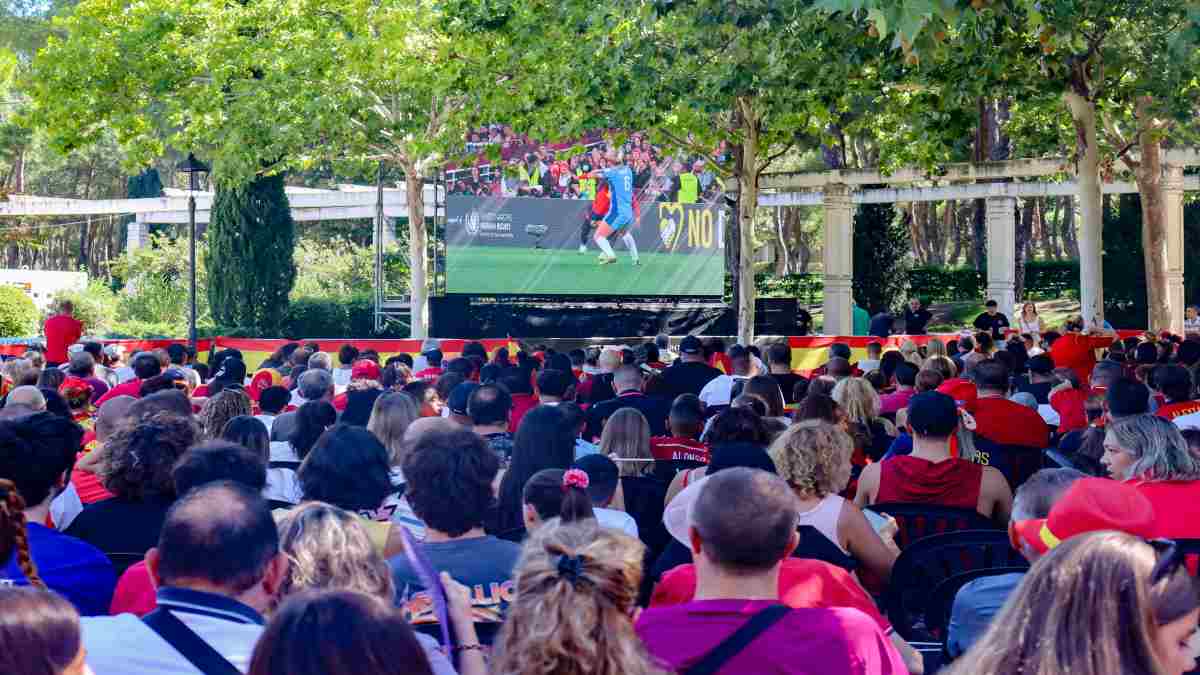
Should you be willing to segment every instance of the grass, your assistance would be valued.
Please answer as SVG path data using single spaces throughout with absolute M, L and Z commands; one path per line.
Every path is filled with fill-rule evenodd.
M 446 258 L 446 275 L 447 293 L 611 295 L 655 296 L 676 295 L 722 295 L 725 265 L 721 251 L 715 249 L 711 255 L 692 254 L 641 253 L 641 266 L 634 266 L 623 246 L 619 243 L 614 247 L 618 262 L 608 265 L 597 264 L 598 251 L 593 243 L 583 255 L 575 249 L 538 249 L 476 246 L 448 247 Z

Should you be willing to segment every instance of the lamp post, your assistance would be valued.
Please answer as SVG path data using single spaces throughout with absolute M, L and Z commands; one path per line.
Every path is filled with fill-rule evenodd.
M 189 345 L 194 350 L 197 346 L 197 302 L 196 291 L 197 287 L 196 274 L 196 208 L 195 193 L 198 189 L 199 174 L 209 172 L 210 168 L 198 160 L 190 152 L 186 159 L 176 166 L 178 171 L 188 174 L 189 182 L 188 207 L 189 217 Z

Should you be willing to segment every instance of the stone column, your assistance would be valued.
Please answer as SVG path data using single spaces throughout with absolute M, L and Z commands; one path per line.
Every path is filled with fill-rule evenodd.
M 853 226 L 854 206 L 849 187 L 842 184 L 829 184 L 824 187 L 823 195 L 824 215 L 824 243 L 823 250 L 824 272 L 824 286 L 823 305 L 824 323 L 823 334 L 845 336 L 853 334 L 852 306 L 853 254 Z
M 126 249 L 126 253 L 131 252 L 148 244 L 149 240 L 149 224 L 142 220 L 143 214 L 135 214 L 135 220 L 129 223 L 127 228 Z
M 1011 320 L 1015 320 L 1016 301 L 1015 292 L 1015 256 L 1016 198 L 1006 196 L 995 196 L 986 198 L 987 264 L 987 297 L 997 301 L 1001 312 L 1007 314 Z
M 1178 335 L 1183 335 L 1186 303 L 1184 281 L 1184 205 L 1183 166 L 1168 165 L 1164 169 L 1163 183 L 1165 214 L 1167 264 L 1167 301 L 1170 313 L 1169 331 Z

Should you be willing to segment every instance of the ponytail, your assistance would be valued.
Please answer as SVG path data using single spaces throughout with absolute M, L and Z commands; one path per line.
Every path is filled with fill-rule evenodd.
M 30 554 L 24 512 L 25 502 L 12 481 L 0 479 L 0 561 L 7 561 L 15 552 L 18 566 L 30 585 L 42 589 L 47 589 Z
M 591 499 L 586 490 L 589 484 L 589 476 L 580 469 L 571 469 L 564 472 L 562 487 L 563 496 L 559 516 L 564 523 L 577 521 L 595 517 Z
M 535 474 L 527 481 L 522 492 L 523 502 L 534 507 L 542 521 L 558 517 L 565 523 L 572 522 L 595 517 L 590 496 L 586 491 L 588 484 L 587 474 L 577 468 L 565 471 L 558 469 L 546 469 Z

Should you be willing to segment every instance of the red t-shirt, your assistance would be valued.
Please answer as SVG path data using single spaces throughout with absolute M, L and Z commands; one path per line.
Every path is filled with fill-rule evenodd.
M 110 607 L 110 614 L 114 616 L 123 613 L 131 613 L 142 617 L 157 608 L 156 590 L 150 576 L 145 561 L 139 561 L 125 571 L 118 581 L 113 596 Z
M 963 459 L 953 458 L 935 463 L 925 459 L 906 455 L 893 457 L 880 463 L 880 478 L 875 503 L 909 503 L 932 504 L 950 507 L 977 509 L 981 487 L 983 466 Z
M 707 445 L 694 438 L 666 436 L 651 437 L 651 454 L 655 459 L 673 461 L 694 461 L 706 463 L 710 462 L 710 451 Z
M 607 182 L 603 180 L 599 180 L 595 196 L 592 205 L 592 213 L 598 216 L 603 216 L 608 213 L 610 206 L 610 196 Z
M 57 314 L 47 319 L 44 324 L 44 331 L 46 338 L 46 348 L 45 357 L 47 362 L 58 364 L 65 363 L 68 359 L 67 347 L 79 341 L 83 333 L 83 324 L 72 316 L 64 314 Z
M 1054 393 L 1050 396 L 1049 401 L 1052 408 L 1060 416 L 1059 433 L 1064 434 L 1072 431 L 1086 429 L 1088 425 L 1085 407 L 1086 402 L 1090 395 L 1089 391 L 1078 389 L 1066 389 Z
M 71 473 L 70 481 L 74 486 L 82 504 L 87 505 L 115 496 L 105 488 L 97 474 L 76 468 Z M 87 430 L 81 442 L 83 449 L 77 456 L 77 460 L 82 459 L 84 455 L 95 450 L 98 444 L 93 430 Z
M 1153 537 L 1193 539 L 1200 538 L 1200 481 L 1147 481 L 1131 480 L 1125 482 L 1136 487 L 1138 491 L 1150 501 L 1154 508 L 1155 519 Z
M 443 369 L 439 367 L 429 367 L 414 374 L 413 377 L 417 379 L 428 380 L 435 380 L 443 374 Z
M 512 395 L 512 408 L 510 412 L 510 430 L 515 434 L 524 415 L 539 404 L 539 400 L 535 395 L 520 393 Z
M 98 409 L 109 400 L 118 396 L 130 396 L 136 398 L 140 398 L 140 388 L 143 381 L 135 378 L 126 382 L 119 384 L 111 389 L 97 400 L 95 405 Z
M 819 560 L 790 557 L 781 562 L 778 587 L 780 602 L 794 608 L 847 607 L 858 609 L 872 618 L 886 635 L 892 632 L 892 625 L 881 613 L 871 597 L 847 570 Z M 655 587 L 650 603 L 651 608 L 692 602 L 696 589 L 696 572 L 693 564 L 682 564 L 667 572 Z
M 1091 373 L 1096 363 L 1095 350 L 1110 347 L 1113 341 L 1112 336 L 1089 336 L 1078 333 L 1068 333 L 1054 341 L 1049 354 L 1056 367 L 1072 368 L 1085 386 L 1089 383 Z
M 975 433 L 995 443 L 1041 449 L 1049 447 L 1050 430 L 1038 412 L 1025 406 L 1003 398 L 978 398 L 975 403 L 973 414 L 977 425 Z

